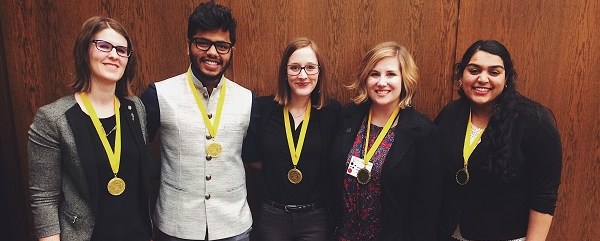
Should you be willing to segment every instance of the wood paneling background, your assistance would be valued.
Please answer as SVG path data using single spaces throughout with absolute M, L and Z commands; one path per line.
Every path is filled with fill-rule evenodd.
M 562 1 L 558 0 L 504 1 L 474 0 L 383 0 L 379 1 L 357 0 L 224 0 L 217 3 L 231 7 L 238 22 L 238 41 L 234 50 L 234 61 L 226 76 L 261 95 L 271 94 L 275 92 L 277 67 L 283 50 L 288 42 L 299 36 L 306 36 L 316 41 L 325 59 L 330 88 L 334 98 L 346 104 L 352 96 L 343 86 L 353 80 L 356 68 L 363 54 L 375 44 L 385 41 L 395 41 L 409 48 L 419 67 L 421 78 L 414 106 L 431 118 L 456 95 L 451 82 L 452 66 L 468 46 L 477 39 L 496 39 L 506 44 L 514 59 L 518 74 L 518 90 L 552 109 L 555 113 L 563 142 L 564 158 L 563 177 L 556 214 L 548 240 L 600 240 L 600 192 L 600 117 L 599 97 L 595 94 L 600 91 L 599 69 L 594 65 L 600 62 L 599 2 L 592 0 Z M 183 73 L 189 64 L 186 43 L 187 18 L 200 0 L 184 1 L 134 0 L 126 1 L 92 0 L 83 2 L 70 0 L 2 0 L 0 4 L 0 97 L 1 162 L 6 190 L 0 190 L 8 194 L 9 212 L 13 234 L 16 240 L 31 240 L 31 216 L 28 203 L 27 132 L 37 108 L 72 92 L 68 87 L 74 75 L 72 55 L 73 44 L 82 22 L 94 15 L 108 16 L 120 21 L 130 33 L 139 62 L 138 75 L 134 84 L 134 92 L 139 95 L 149 83 Z M 257 199 L 257 186 L 255 177 L 249 184 L 250 199 Z

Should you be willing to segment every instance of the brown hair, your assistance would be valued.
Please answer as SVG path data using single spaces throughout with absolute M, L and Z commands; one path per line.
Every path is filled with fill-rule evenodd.
M 315 53 L 319 66 L 319 75 L 316 86 L 310 95 L 312 106 L 319 109 L 326 105 L 328 100 L 328 94 L 326 86 L 326 70 L 318 48 L 314 41 L 305 37 L 299 37 L 288 44 L 283 54 L 278 73 L 278 90 L 275 96 L 275 99 L 280 105 L 285 106 L 290 102 L 291 96 L 291 89 L 288 82 L 287 64 L 291 55 L 297 50 L 306 47 L 310 47 Z

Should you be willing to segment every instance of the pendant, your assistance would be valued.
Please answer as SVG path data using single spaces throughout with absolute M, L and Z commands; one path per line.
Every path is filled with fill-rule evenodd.
M 115 177 L 111 179 L 108 183 L 107 188 L 109 193 L 115 196 L 121 195 L 124 192 L 125 188 L 125 184 L 124 180 L 115 176 Z
M 365 185 L 366 184 L 370 181 L 371 177 L 371 174 L 369 170 L 365 168 L 361 168 L 357 173 L 357 179 L 358 183 Z
M 212 141 L 211 143 L 206 146 L 206 151 L 207 155 L 213 157 L 217 157 L 222 153 L 222 149 L 221 145 L 217 142 L 216 141 Z
M 303 176 L 300 170 L 296 169 L 296 167 L 293 168 L 288 171 L 288 172 L 287 176 L 289 181 L 294 184 L 297 184 L 301 182 Z
M 468 182 L 470 177 L 469 172 L 467 167 L 466 166 L 458 170 L 455 176 L 456 182 L 460 185 L 466 185 Z

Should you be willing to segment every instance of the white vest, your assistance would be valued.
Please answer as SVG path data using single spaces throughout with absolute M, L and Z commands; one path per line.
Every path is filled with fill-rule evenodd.
M 188 83 L 186 73 L 160 82 L 155 83 L 160 111 L 161 171 L 161 182 L 154 220 L 158 228 L 168 235 L 184 239 L 203 240 L 208 227 L 209 240 L 227 238 L 241 234 L 251 227 L 252 219 L 247 200 L 247 193 L 245 181 L 245 172 L 241 157 L 242 145 L 249 124 L 252 102 L 252 95 L 250 91 L 227 79 L 226 93 L 220 120 L 215 140 L 221 144 L 222 152 L 220 156 L 207 161 L 205 147 L 210 141 L 205 137 L 209 134 Z M 206 88 L 193 76 L 194 82 L 207 111 L 212 114 L 211 122 L 214 123 L 217 105 L 224 80 L 220 82 L 209 97 L 205 99 Z

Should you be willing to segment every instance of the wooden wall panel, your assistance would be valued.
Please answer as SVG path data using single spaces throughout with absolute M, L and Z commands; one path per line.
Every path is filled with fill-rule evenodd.
M 462 0 L 460 6 L 460 15 L 457 60 L 471 43 L 478 39 L 496 39 L 505 44 L 511 53 L 518 75 L 518 91 L 552 109 L 556 116 L 563 147 L 563 164 L 562 183 L 554 221 L 552 225 L 548 240 L 600 240 L 600 230 L 597 226 L 600 222 L 600 176 L 600 119 L 598 115 L 600 111 L 598 92 L 600 88 L 600 82 L 596 80 L 600 70 L 597 66 L 600 61 L 600 31 L 597 27 L 600 23 L 598 16 L 600 5 L 597 1 L 586 0 L 576 1 L 494 1 Z
M 415 106 L 424 113 L 432 118 L 451 97 L 448 72 L 454 57 L 455 42 L 446 40 L 455 38 L 456 30 L 457 1 L 396 1 L 390 0 L 373 2 L 369 1 L 344 1 L 340 0 L 322 1 L 317 0 L 291 1 L 265 0 L 249 0 L 247 1 L 232 1 L 232 8 L 240 26 L 236 51 L 234 72 L 236 81 L 262 95 L 274 94 L 276 90 L 278 65 L 285 46 L 296 37 L 303 36 L 309 37 L 317 43 L 324 58 L 331 92 L 334 98 L 343 103 L 348 103 L 353 95 L 343 86 L 353 82 L 356 70 L 364 54 L 376 44 L 386 41 L 394 41 L 406 46 L 413 55 L 421 72 L 421 81 L 419 85 L 419 92 L 415 100 Z
M 0 128 L 0 167 L 0 212 L 3 213 L 0 222 L 7 224 L 0 227 L 0 232 L 6 235 L 6 240 L 27 240 L 29 237 L 28 217 L 30 212 L 29 207 L 21 204 L 23 200 L 27 200 L 27 193 L 24 192 L 24 186 L 19 158 L 14 127 L 13 112 L 11 96 L 8 83 L 8 73 L 4 51 L 4 38 L 0 34 Z M 2 33 L 2 26 L 0 26 L 0 33 Z
M 349 102 L 352 94 L 343 87 L 353 80 L 359 61 L 367 50 L 382 41 L 395 41 L 406 46 L 413 55 L 420 70 L 421 78 L 414 106 L 431 118 L 455 95 L 450 81 L 453 64 L 473 41 L 482 38 L 495 38 L 506 44 L 513 55 L 519 74 L 519 89 L 526 95 L 551 108 L 556 115 L 563 142 L 565 166 L 557 211 L 549 240 L 600 240 L 600 232 L 596 227 L 600 218 L 597 174 L 600 170 L 600 124 L 598 100 L 592 93 L 600 91 L 600 81 L 591 81 L 600 71 L 592 65 L 600 61 L 599 17 L 600 7 L 596 0 L 535 1 L 417 0 L 326 0 L 281 1 L 277 0 L 216 0 L 221 4 L 231 7 L 238 22 L 238 41 L 234 50 L 234 61 L 226 76 L 261 95 L 273 94 L 276 89 L 276 73 L 283 49 L 295 37 L 306 36 L 316 41 L 325 59 L 332 95 L 343 103 Z M 23 199 L 16 209 L 29 213 L 27 183 L 27 131 L 37 108 L 71 92 L 68 86 L 74 75 L 72 52 L 74 41 L 83 21 L 94 15 L 108 16 L 120 21 L 130 33 L 138 59 L 138 74 L 133 87 L 135 94 L 140 94 L 149 83 L 165 79 L 184 72 L 189 64 L 186 35 L 188 16 L 202 0 L 182 1 L 135 0 L 128 1 L 90 0 L 84 3 L 72 0 L 0 0 L 0 25 L 5 53 L 0 56 L 6 64 L 0 90 L 0 94 L 9 93 L 11 98 L 0 98 L 3 157 L 13 156 L 12 171 L 18 173 L 10 179 L 17 184 Z M 15 220 L 18 232 L 29 230 L 30 214 L 22 220 Z M 257 179 L 252 179 L 249 185 L 251 198 L 258 199 Z

